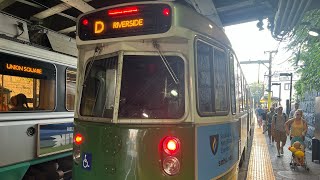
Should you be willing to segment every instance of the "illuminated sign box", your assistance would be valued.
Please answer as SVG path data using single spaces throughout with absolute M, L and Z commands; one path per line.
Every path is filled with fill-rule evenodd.
M 87 14 L 80 18 L 78 25 L 78 35 L 81 40 L 95 40 L 100 39 L 121 37 L 141 35 L 162 33 L 166 32 L 170 29 L 171 25 L 172 14 L 170 6 L 165 4 L 150 4 L 146 5 L 142 4 L 142 5 L 123 7 L 119 7 L 110 9 L 106 9 L 91 13 L 92 14 Z

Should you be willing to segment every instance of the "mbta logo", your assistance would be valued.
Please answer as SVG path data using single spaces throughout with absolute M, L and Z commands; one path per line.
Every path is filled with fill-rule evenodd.
M 217 155 L 216 154 L 218 150 L 219 140 L 219 134 L 214 135 L 210 136 L 210 144 L 211 150 L 213 154 L 213 155 Z

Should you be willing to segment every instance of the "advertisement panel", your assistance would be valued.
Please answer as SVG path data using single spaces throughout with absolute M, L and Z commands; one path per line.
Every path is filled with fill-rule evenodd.
M 57 124 L 39 124 L 38 127 L 38 144 L 37 155 L 40 156 L 44 156 L 53 154 L 66 151 L 72 150 L 73 140 L 73 136 L 74 124 L 72 123 L 61 123 Z
M 239 152 L 239 132 L 236 121 L 235 123 L 231 123 L 214 125 L 209 125 L 197 127 L 197 139 L 198 175 L 198 179 L 211 179 L 220 175 L 224 173 L 230 169 L 238 160 Z

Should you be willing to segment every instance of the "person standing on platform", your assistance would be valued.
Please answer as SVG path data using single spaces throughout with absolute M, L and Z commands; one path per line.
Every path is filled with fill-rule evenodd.
M 261 107 L 260 105 L 259 105 L 256 111 L 257 120 L 259 128 L 261 128 L 262 124 L 262 116 L 264 111 Z
M 262 113 L 262 120 L 263 134 L 267 131 L 267 118 L 268 108 L 264 108 L 263 110 L 265 111 Z
M 305 136 L 308 129 L 307 124 L 307 122 L 302 118 L 303 114 L 303 112 L 301 109 L 297 109 L 295 113 L 295 114 L 294 118 L 291 119 L 285 123 L 286 133 L 289 137 L 290 134 L 290 140 L 294 141 L 293 138 L 299 138 L 303 141 L 305 140 Z M 295 142 L 291 142 L 292 145 Z
M 274 139 L 274 137 L 272 135 L 272 126 L 271 128 L 272 124 L 272 119 L 275 114 L 275 109 L 274 107 L 270 107 L 270 112 L 267 113 L 267 128 L 269 140 L 269 144 L 273 145 Z
M 293 110 L 291 110 L 289 115 L 289 119 L 294 118 L 295 111 L 299 109 L 299 103 L 295 103 L 295 105 L 293 106 L 295 106 Z
M 283 154 L 283 148 L 286 143 L 287 136 L 286 135 L 285 124 L 287 120 L 288 119 L 286 114 L 284 112 L 283 114 L 283 109 L 281 106 L 277 108 L 277 113 L 273 116 L 272 121 L 272 131 L 273 136 L 275 139 L 278 153 L 277 156 L 280 157 L 280 154 Z M 282 144 L 279 143 L 282 142 Z

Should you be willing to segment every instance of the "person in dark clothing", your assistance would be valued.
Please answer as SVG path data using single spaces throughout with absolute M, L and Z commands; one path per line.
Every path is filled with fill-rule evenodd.
M 274 136 L 273 138 L 271 129 L 272 123 L 272 119 L 274 114 L 276 114 L 275 109 L 274 107 L 270 107 L 270 112 L 267 113 L 267 128 L 269 140 L 269 144 L 273 145 L 274 140 Z
M 24 94 L 20 93 L 20 94 L 15 95 L 17 96 L 12 97 L 13 101 L 12 99 L 13 104 L 12 102 L 13 107 L 9 109 L 11 110 L 9 111 L 27 111 L 29 108 L 27 102 L 27 98 Z
M 262 117 L 264 110 L 260 107 L 262 106 L 258 106 L 258 109 L 257 107 L 256 112 L 257 120 L 259 128 L 261 128 L 262 124 Z
M 263 134 L 267 131 L 267 124 L 266 119 L 267 121 L 267 115 L 268 109 L 266 108 L 264 109 L 263 110 L 263 111 L 261 115 L 262 116 L 262 120 Z

